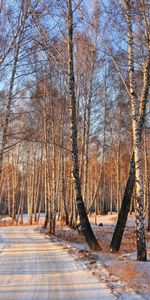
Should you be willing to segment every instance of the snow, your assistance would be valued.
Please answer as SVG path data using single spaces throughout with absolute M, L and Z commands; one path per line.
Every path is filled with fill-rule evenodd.
M 60 230 L 64 233 L 62 237 L 59 231 L 59 225 L 57 229 L 57 234 L 60 238 L 64 238 L 68 242 L 80 253 L 81 259 L 83 259 L 87 267 L 100 281 L 104 280 L 117 298 L 125 300 L 128 299 L 150 299 L 150 233 L 146 232 L 147 240 L 147 244 L 148 262 L 140 262 L 136 261 L 136 250 L 135 227 L 135 215 L 129 215 L 125 232 L 122 242 L 122 245 L 119 253 L 115 254 L 110 253 L 109 248 L 110 243 L 115 226 L 117 218 L 116 214 L 100 216 L 97 217 L 97 224 L 102 223 L 103 227 L 94 225 L 94 215 L 90 216 L 90 221 L 92 225 L 94 231 L 99 242 L 102 247 L 103 251 L 95 253 L 96 263 L 90 263 L 88 258 L 86 262 L 88 247 L 84 240 L 83 236 L 78 235 L 77 231 L 72 230 L 65 226 Z M 83 251 L 85 251 L 85 258 L 83 252 Z M 148 222 L 146 218 L 145 223 Z
M 2 250 L 0 257 L 0 300 L 29 300 L 33 299 L 40 300 L 45 300 L 49 299 L 53 300 L 57 299 L 68 300 L 85 300 L 96 300 L 100 299 L 107 300 L 111 300 L 115 299 L 111 292 L 104 282 L 100 282 L 97 278 L 91 275 L 88 271 L 83 268 L 82 264 L 75 260 L 73 256 L 69 254 L 67 249 L 64 249 L 61 243 L 57 242 L 55 238 L 47 238 L 42 234 L 37 231 L 37 227 L 32 226 L 14 226 L 10 227 L 0 227 L 0 234 L 3 240 L 5 246 Z
M 10 294 L 5 291 L 5 298 L 3 292 L 4 286 L 1 293 L 2 283 L 0 289 L 0 299 L 9 299 L 14 300 L 21 299 L 92 299 L 115 299 L 111 298 L 113 293 L 115 298 L 122 300 L 139 299 L 150 299 L 150 233 L 146 232 L 148 258 L 148 262 L 136 262 L 135 216 L 129 215 L 120 251 L 117 255 L 109 252 L 109 246 L 115 226 L 117 218 L 116 214 L 111 215 L 97 216 L 97 224 L 102 223 L 103 227 L 94 225 L 94 215 L 90 216 L 90 221 L 97 238 L 104 251 L 94 253 L 90 251 L 82 235 L 78 234 L 77 230 L 73 230 L 66 226 L 61 222 L 57 222 L 56 237 L 50 238 L 45 236 L 43 232 L 40 235 L 38 231 L 40 229 L 44 219 L 43 214 L 38 226 L 27 226 L 27 216 L 25 216 L 25 226 L 0 227 L 0 261 L 2 268 L 0 271 L 0 280 L 5 278 L 5 286 L 12 285 L 16 293 L 14 297 L 10 297 Z M 59 286 L 55 297 L 53 290 L 53 280 L 55 287 L 56 283 L 61 282 L 61 291 Z M 7 270 L 7 276 L 4 276 L 3 272 L 7 265 L 7 261 L 11 263 Z M 18 280 L 25 281 L 22 288 L 18 288 Z M 87 296 L 84 285 L 89 281 L 88 292 Z M 96 290 L 101 295 L 93 294 L 94 285 L 97 285 Z M 31 285 L 30 298 L 26 293 L 29 288 Z M 24 296 L 19 297 L 23 293 L 17 289 L 25 289 Z M 19 272 L 23 268 L 17 280 L 15 272 Z M 68 290 L 68 284 L 73 286 L 72 291 Z M 14 272 L 10 276 L 13 265 L 15 265 Z M 52 276 L 51 267 L 56 270 Z M 85 276 L 86 279 L 79 284 L 79 282 Z M 17 249 L 22 249 L 22 255 Z M 37 293 L 42 293 L 42 298 Z M 4 224 L 7 225 L 7 217 Z M 65 278 L 63 284 L 61 278 Z M 42 292 L 44 288 L 45 283 L 45 292 Z M 89 276 L 94 279 L 89 280 Z M 93 284 L 91 280 L 96 280 Z M 15 250 L 10 252 L 11 248 Z M 79 288 L 82 285 L 81 292 Z M 23 259 L 23 263 L 19 262 Z M 146 218 L 145 223 L 148 223 Z

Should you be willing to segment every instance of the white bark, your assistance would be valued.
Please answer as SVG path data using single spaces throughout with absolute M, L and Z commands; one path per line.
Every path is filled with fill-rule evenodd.
M 137 260 L 147 260 L 146 247 L 145 233 L 144 226 L 144 213 L 143 215 L 144 207 L 144 190 L 143 181 L 142 158 L 141 140 L 140 127 L 139 118 L 138 103 L 138 99 L 135 91 L 134 72 L 134 65 L 133 42 L 132 21 L 131 8 L 131 1 L 125 1 L 126 9 L 126 14 L 128 29 L 128 64 L 129 82 L 129 86 L 131 106 L 132 127 L 133 143 L 134 154 L 135 166 L 135 172 L 136 194 L 136 222 L 137 244 Z

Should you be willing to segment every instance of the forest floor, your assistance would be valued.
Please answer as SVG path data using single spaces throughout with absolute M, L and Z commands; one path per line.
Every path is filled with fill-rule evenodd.
M 70 229 L 61 222 L 57 222 L 56 233 L 55 237 L 49 236 L 42 226 L 10 226 L 0 227 L 0 239 L 1 244 L 0 266 L 0 299 L 10 300 L 49 299 L 86 299 L 84 300 L 93 299 L 119 299 L 123 300 L 150 299 L 150 233 L 146 233 L 147 237 L 147 242 L 148 262 L 136 262 L 136 244 L 134 215 L 129 216 L 121 248 L 118 254 L 112 254 L 109 250 L 109 246 L 117 219 L 116 215 L 97 216 L 97 224 L 102 223 L 103 227 L 94 225 L 94 216 L 89 217 L 96 236 L 102 248 L 101 252 L 94 252 L 90 251 L 82 235 L 76 230 Z M 54 297 L 54 291 L 57 284 L 59 289 Z M 54 273 L 54 286 L 50 284 Z M 22 281 L 25 276 L 25 282 L 19 285 L 18 280 Z M 10 222 L 6 217 L 5 225 Z M 85 288 L 87 282 L 89 282 L 88 288 Z M 62 278 L 66 278 L 63 285 Z M 48 288 L 48 281 L 51 286 Z M 41 295 L 42 292 L 42 298 L 37 294 Z M 67 286 L 70 285 L 71 289 Z M 20 286 L 18 291 L 18 285 Z

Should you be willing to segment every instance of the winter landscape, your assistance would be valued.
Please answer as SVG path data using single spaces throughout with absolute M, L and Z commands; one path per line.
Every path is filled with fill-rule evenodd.
M 150 139 L 150 106 L 149 102 L 150 72 L 150 0 L 0 0 L 0 177 L 0 300 L 68 300 L 150 299 Z

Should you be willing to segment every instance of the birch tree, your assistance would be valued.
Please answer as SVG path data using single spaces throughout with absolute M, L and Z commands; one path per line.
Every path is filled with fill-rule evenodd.
M 130 168 L 126 186 L 125 189 L 124 195 L 122 201 L 121 209 L 119 214 L 117 222 L 111 243 L 110 247 L 111 251 L 115 252 L 119 250 L 125 227 L 128 215 L 128 214 L 130 210 L 131 199 L 135 182 L 135 171 L 134 150 L 131 157 L 130 166 Z M 142 15 L 144 22 L 144 27 L 146 39 L 146 50 L 147 54 L 144 63 L 143 72 L 142 91 L 140 97 L 140 107 L 138 113 L 139 130 L 140 140 L 145 120 L 146 106 L 148 98 L 149 91 L 150 69 L 150 37 L 149 24 L 149 20 L 146 13 L 147 6 L 145 1 L 141 2 L 142 11 Z M 133 59 L 132 50 L 131 48 L 130 53 L 131 59 L 129 56 L 129 61 Z M 132 39 L 133 38 L 131 34 L 133 32 L 130 32 L 131 37 L 128 34 L 128 38 Z M 133 74 L 131 73 L 132 69 L 130 72 L 131 80 L 132 81 Z M 133 43 L 132 42 L 130 48 L 134 47 L 133 46 Z M 130 27 L 128 23 L 129 29 Z M 131 85 L 132 87 L 132 82 Z M 137 98 L 136 101 L 137 103 Z
M 134 43 L 133 37 L 133 33 L 132 8 L 132 2 L 130 1 L 125 1 L 126 9 L 126 14 L 128 29 L 128 58 L 129 86 L 131 106 L 132 120 L 133 147 L 134 151 L 135 173 L 136 195 L 136 224 L 137 246 L 137 259 L 143 261 L 147 260 L 146 247 L 145 233 L 144 228 L 144 190 L 143 181 L 142 158 L 142 152 L 141 141 L 140 126 L 138 118 L 139 117 L 138 108 L 138 100 L 135 89 L 134 76 L 134 64 L 133 41 Z
M 74 181 L 75 179 L 76 199 L 77 207 L 80 219 L 82 231 L 85 237 L 88 244 L 92 250 L 100 250 L 100 247 L 95 237 L 89 222 L 86 212 L 81 191 L 81 183 L 79 175 L 78 157 L 77 134 L 76 108 L 75 84 L 74 73 L 73 47 L 73 19 L 72 2 L 71 0 L 67 0 L 67 14 L 68 36 L 68 94 L 70 105 L 70 111 L 71 129 L 71 133 L 72 153 L 73 171 Z

